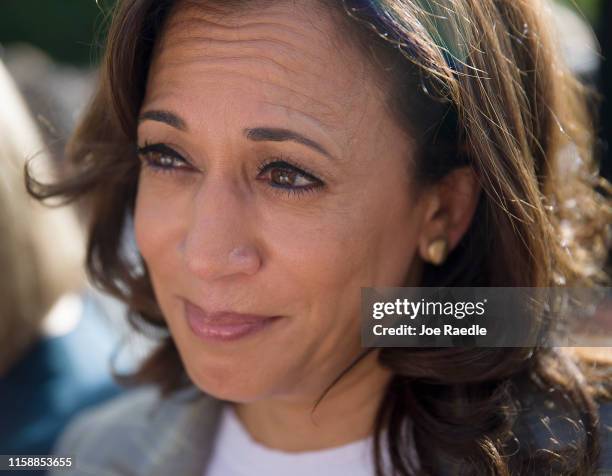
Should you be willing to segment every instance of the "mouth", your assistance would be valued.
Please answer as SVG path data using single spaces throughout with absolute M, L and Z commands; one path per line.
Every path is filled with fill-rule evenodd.
M 194 335 L 203 340 L 213 342 L 219 342 L 239 340 L 260 332 L 279 320 L 282 316 L 268 316 L 252 314 L 243 314 L 230 311 L 224 311 L 208 312 L 191 302 L 183 298 L 184 309 L 184 313 L 190 329 Z

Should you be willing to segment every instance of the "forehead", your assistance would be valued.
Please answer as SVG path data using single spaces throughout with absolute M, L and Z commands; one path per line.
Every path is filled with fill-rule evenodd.
M 340 11 L 332 12 L 314 0 L 287 1 L 247 1 L 237 6 L 210 4 L 203 2 L 178 2 L 171 13 L 157 44 L 150 72 L 145 102 L 174 101 L 178 103 L 215 107 L 223 103 L 227 109 L 229 99 L 246 101 L 244 109 L 257 103 L 259 108 L 282 111 L 314 120 L 330 128 L 350 126 L 351 119 L 367 102 L 366 97 L 382 95 L 371 67 L 354 43 L 347 39 L 339 19 Z

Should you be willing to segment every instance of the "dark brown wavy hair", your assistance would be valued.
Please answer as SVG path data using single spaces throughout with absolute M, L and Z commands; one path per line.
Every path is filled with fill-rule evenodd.
M 418 143 L 416 183 L 423 188 L 436 183 L 457 167 L 472 167 L 483 191 L 469 230 L 442 266 L 425 265 L 421 286 L 502 286 L 517 287 L 588 286 L 610 283 L 604 271 L 612 216 L 611 185 L 600 178 L 593 154 L 593 137 L 583 89 L 566 68 L 547 28 L 551 21 L 541 1 L 530 0 L 319 0 L 320 7 L 332 10 L 346 39 L 355 42 L 377 67 L 388 89 L 388 108 Z M 394 372 L 375 421 L 377 475 L 382 475 L 382 430 L 387 428 L 388 450 L 396 475 L 425 474 L 592 474 L 599 450 L 597 397 L 611 398 L 609 389 L 587 374 L 587 365 L 560 349 L 520 348 L 385 348 L 380 350 L 380 363 Z M 172 9 L 186 6 L 224 8 L 229 12 L 249 5 L 249 0 L 119 0 L 112 15 L 97 92 L 67 149 L 73 174 L 58 184 L 41 184 L 28 174 L 29 192 L 38 198 L 84 199 L 90 211 L 87 269 L 95 284 L 127 303 L 131 322 L 140 329 L 166 329 L 144 262 L 127 254 L 121 236 L 132 218 L 140 168 L 135 151 L 138 112 L 142 103 L 152 51 Z M 159 383 L 164 395 L 189 383 L 174 343 L 166 332 L 162 345 L 140 369 L 139 379 Z M 554 408 L 575 425 L 575 438 L 554 443 L 538 440 L 523 416 L 541 397 L 543 408 Z M 421 469 L 414 468 L 408 456 L 405 426 L 411 420 Z

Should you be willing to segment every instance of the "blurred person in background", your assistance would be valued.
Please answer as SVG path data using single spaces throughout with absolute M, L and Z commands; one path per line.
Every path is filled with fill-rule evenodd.
M 110 379 L 109 358 L 116 339 L 104 319 L 103 314 L 85 290 L 83 262 L 84 254 L 83 235 L 71 208 L 47 208 L 31 199 L 26 193 L 23 173 L 26 160 L 32 157 L 40 174 L 49 178 L 54 176 L 44 145 L 15 84 L 0 61 L 0 221 L 0 373 L 0 454 L 48 454 L 57 436 L 69 420 L 83 408 L 116 395 L 119 389 Z

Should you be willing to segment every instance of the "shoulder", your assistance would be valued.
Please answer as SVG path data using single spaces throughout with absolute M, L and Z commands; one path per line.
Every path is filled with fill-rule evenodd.
M 70 422 L 55 445 L 53 451 L 54 455 L 62 457 L 72 457 L 78 466 L 75 470 L 79 474 L 122 474 L 108 469 L 108 461 L 113 458 L 120 458 L 122 454 L 131 454 L 137 458 L 143 452 L 137 446 L 141 436 L 151 424 L 150 417 L 157 411 L 161 401 L 158 390 L 152 386 L 129 391 L 101 405 L 87 409 Z M 105 473 L 100 472 L 104 468 Z
M 147 387 L 129 391 L 101 405 L 84 410 L 68 425 L 56 447 L 73 450 L 81 446 L 97 434 L 107 433 L 103 430 L 121 431 L 127 429 L 136 429 L 146 424 L 147 417 L 155 408 L 159 400 L 157 389 Z M 96 428 L 96 432 L 85 431 L 89 428 Z
M 108 476 L 149 474 L 146 468 L 159 468 L 161 463 L 160 458 L 166 458 L 165 464 L 173 464 L 172 455 L 180 449 L 185 456 L 187 450 L 198 445 L 206 445 L 211 438 L 220 402 L 192 387 L 176 392 L 169 397 L 163 399 L 156 387 L 149 386 L 129 391 L 106 403 L 83 412 L 69 424 L 54 447 L 54 456 L 74 457 L 75 465 L 73 474 L 97 476 Z M 61 474 L 66 475 L 65 469 Z

